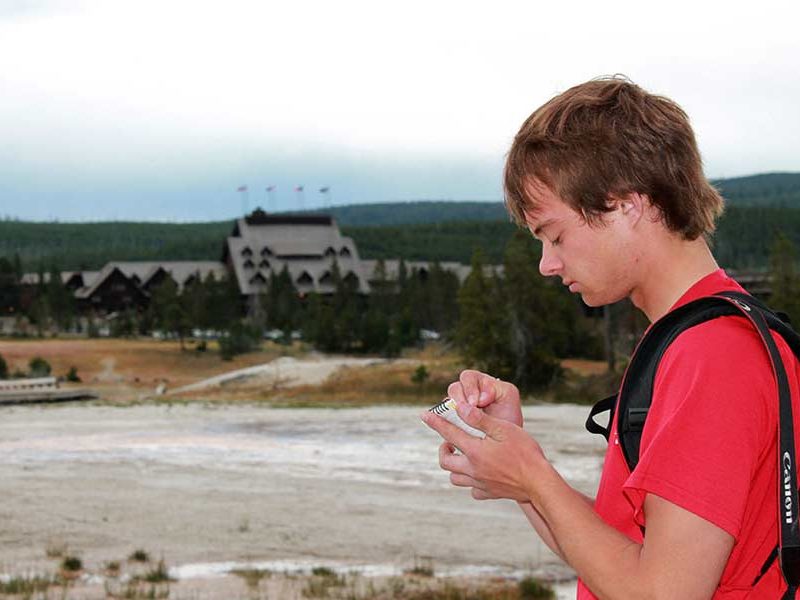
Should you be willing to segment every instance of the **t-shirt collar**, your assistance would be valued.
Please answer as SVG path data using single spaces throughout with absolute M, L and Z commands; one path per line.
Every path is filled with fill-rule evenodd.
M 671 311 L 692 301 L 705 296 L 711 295 L 718 292 L 727 290 L 744 291 L 741 287 L 735 280 L 728 276 L 724 269 L 719 268 L 695 282 L 673 305 L 669 310 Z

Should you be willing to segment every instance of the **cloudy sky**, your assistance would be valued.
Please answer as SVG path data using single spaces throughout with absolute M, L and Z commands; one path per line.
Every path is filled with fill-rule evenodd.
M 624 73 L 649 90 L 673 97 L 691 114 L 709 177 L 725 177 L 772 171 L 800 171 L 800 5 L 796 2 L 534 2 L 419 0 L 254 1 L 150 0 L 0 0 L 0 215 L 39 220 L 218 220 L 239 215 L 245 203 L 277 211 L 340 204 L 419 199 L 499 200 L 502 159 L 519 125 L 533 109 L 561 90 L 598 75 Z M 236 190 L 247 184 L 247 195 Z

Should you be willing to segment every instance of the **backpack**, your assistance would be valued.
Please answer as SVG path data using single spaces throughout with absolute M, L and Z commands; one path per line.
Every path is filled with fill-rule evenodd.
M 586 422 L 587 430 L 609 439 L 614 418 L 617 412 L 617 432 L 621 449 L 631 473 L 638 463 L 641 436 L 651 402 L 656 371 L 664 352 L 679 334 L 691 327 L 720 316 L 744 316 L 757 331 L 769 356 L 777 384 L 779 408 L 779 442 L 778 467 L 780 492 L 778 497 L 779 543 L 767 558 L 752 585 L 758 583 L 777 557 L 788 589 L 782 599 L 794 598 L 800 583 L 800 534 L 798 518 L 798 487 L 790 390 L 784 365 L 769 329 L 778 332 L 800 361 L 800 336 L 788 324 L 785 315 L 774 312 L 752 296 L 739 292 L 722 292 L 690 302 L 672 311 L 654 323 L 638 344 L 624 375 L 619 393 L 604 399 L 594 405 Z M 608 425 L 604 427 L 594 419 L 597 415 L 610 410 Z

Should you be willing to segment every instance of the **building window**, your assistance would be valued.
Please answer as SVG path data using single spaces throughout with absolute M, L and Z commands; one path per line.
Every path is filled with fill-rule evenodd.
M 253 253 L 252 254 L 252 250 L 248 247 L 245 247 L 241 252 L 241 256 L 244 257 L 251 257 Z
M 244 266 L 245 269 L 253 269 L 255 266 L 252 260 L 249 259 L 245 261 Z
M 347 247 L 343 247 L 340 251 L 339 255 L 343 257 L 349 257 L 351 256 L 351 252 L 350 251 Z
M 259 268 L 270 269 L 271 267 L 270 262 L 265 259 L 259 263 Z
M 248 281 L 252 285 L 263 285 L 266 283 L 266 279 L 264 277 L 261 273 L 257 273 Z
M 273 256 L 273 253 L 269 247 L 264 247 L 261 251 L 261 255 L 262 257 Z
M 348 272 L 346 276 L 344 277 L 344 281 L 349 284 L 351 284 L 355 286 L 358 286 L 359 282 L 359 280 L 357 276 L 351 271 L 352 272 Z
M 327 285 L 332 283 L 332 277 L 331 272 L 327 271 L 319 278 L 319 283 L 323 285 Z
M 303 285 L 308 285 L 313 283 L 313 279 L 307 271 L 305 271 L 297 278 L 297 283 Z
M 336 252 L 333 247 L 328 247 L 325 251 L 324 255 L 326 256 L 324 257 L 331 257 L 336 255 Z

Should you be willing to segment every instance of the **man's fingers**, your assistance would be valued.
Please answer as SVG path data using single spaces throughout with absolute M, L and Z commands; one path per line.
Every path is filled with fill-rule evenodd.
M 459 380 L 450 384 L 447 389 L 447 396 L 457 401 L 467 401 L 463 386 Z
M 464 392 L 465 400 L 474 406 L 476 406 L 480 398 L 481 391 L 480 384 L 481 377 L 486 375 L 478 371 L 472 370 L 465 370 L 460 373 L 459 380 Z
M 459 487 L 467 487 L 471 488 L 480 487 L 480 483 L 471 477 L 462 473 L 456 473 L 454 472 L 450 474 L 450 481 L 452 485 Z
M 484 432 L 491 438 L 496 438 L 507 424 L 506 421 L 492 417 L 479 408 L 475 407 L 468 403 L 464 402 L 457 402 L 456 409 L 460 417 L 469 425 Z
M 454 446 L 448 442 L 444 442 L 439 449 L 439 463 L 441 468 L 448 471 L 455 472 L 466 473 L 469 468 L 469 460 L 462 454 L 456 454 Z
M 432 429 L 438 433 L 448 442 L 466 454 L 468 454 L 473 449 L 476 442 L 480 442 L 480 440 L 471 436 L 446 420 L 429 411 L 425 411 L 420 415 L 421 420 Z
M 494 499 L 495 497 L 482 490 L 478 488 L 473 487 L 471 493 L 472 497 L 476 500 L 481 500 Z
M 483 407 L 490 405 L 498 399 L 500 395 L 500 386 L 502 382 L 498 379 L 488 374 L 482 374 L 480 381 L 480 392 L 476 406 Z

